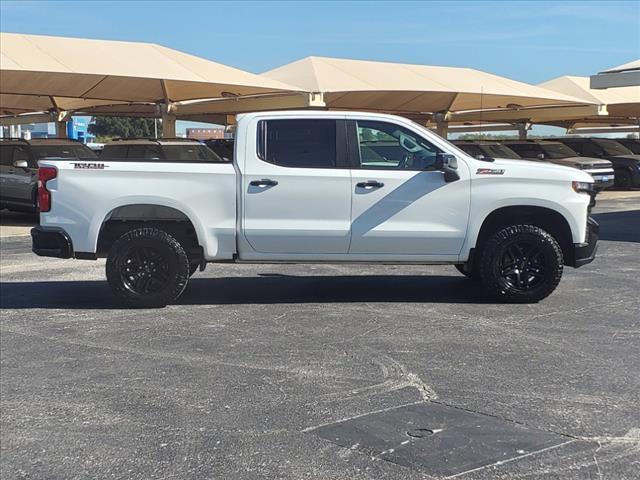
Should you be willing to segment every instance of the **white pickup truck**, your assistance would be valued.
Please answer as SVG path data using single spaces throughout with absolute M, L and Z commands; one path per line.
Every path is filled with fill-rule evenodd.
M 391 264 L 450 264 L 472 279 L 481 281 L 488 293 L 507 302 L 536 302 L 548 296 L 559 283 L 564 265 L 577 267 L 594 260 L 599 227 L 589 216 L 593 193 L 593 179 L 589 174 L 567 167 L 516 160 L 477 160 L 427 129 L 405 118 L 373 113 L 301 111 L 282 111 L 238 115 L 233 163 L 147 159 L 41 160 L 39 174 L 40 226 L 32 230 L 33 252 L 42 256 L 83 259 L 106 257 L 106 277 L 117 299 L 131 306 L 158 307 L 174 301 L 184 291 L 190 274 L 212 262 L 377 262 Z

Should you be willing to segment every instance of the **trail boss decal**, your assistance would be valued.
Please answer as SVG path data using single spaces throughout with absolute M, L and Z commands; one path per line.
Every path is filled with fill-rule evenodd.
M 74 165 L 74 169 L 103 169 L 107 168 L 104 163 L 71 163 Z
M 505 171 L 504 169 L 498 169 L 482 168 L 478 168 L 476 172 L 476 174 L 481 175 L 503 175 Z

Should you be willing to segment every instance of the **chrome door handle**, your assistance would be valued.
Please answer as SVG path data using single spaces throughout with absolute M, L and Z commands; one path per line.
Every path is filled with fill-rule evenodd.
M 380 188 L 384 187 L 384 183 L 373 180 L 368 180 L 370 181 L 356 183 L 358 184 L 355 185 L 360 188 L 369 188 L 367 189 L 376 188 Z
M 274 186 L 278 185 L 278 182 L 274 180 L 268 179 L 263 179 L 259 180 L 255 180 L 250 182 L 249 184 L 250 186 L 265 187 L 270 186 Z

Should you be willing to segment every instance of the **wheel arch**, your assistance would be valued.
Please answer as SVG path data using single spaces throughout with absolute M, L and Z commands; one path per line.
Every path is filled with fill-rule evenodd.
M 127 231 L 144 226 L 154 226 L 166 231 L 181 242 L 190 255 L 202 254 L 202 239 L 195 224 L 187 213 L 176 207 L 150 202 L 141 202 L 139 203 L 128 203 L 119 205 L 111 209 L 104 217 L 99 227 L 96 242 L 96 252 L 98 256 L 105 256 L 114 242 Z
M 543 229 L 553 236 L 561 247 L 565 265 L 572 265 L 574 261 L 574 247 L 570 225 L 564 215 L 557 211 L 547 207 L 524 206 L 508 206 L 497 208 L 487 215 L 482 223 L 475 242 L 474 251 L 479 252 L 489 236 L 504 227 L 519 224 L 525 224 L 534 225 Z

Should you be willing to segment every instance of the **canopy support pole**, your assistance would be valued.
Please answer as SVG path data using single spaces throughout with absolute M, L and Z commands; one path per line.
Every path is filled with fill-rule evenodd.
M 162 138 L 176 138 L 176 116 L 174 113 L 175 108 L 173 104 L 169 103 L 158 103 L 157 106 L 157 111 L 160 113 L 162 121 Z
M 527 138 L 528 130 L 530 130 L 532 125 L 530 122 L 521 122 L 516 124 L 516 125 L 518 132 L 518 136 L 519 140 L 526 140 Z
M 56 137 L 59 138 L 68 138 L 67 122 L 71 119 L 70 113 L 66 111 L 56 111 L 55 125 Z
M 171 114 L 163 113 L 162 116 L 162 138 L 176 138 L 176 116 Z
M 447 139 L 448 132 L 449 128 L 449 123 L 447 119 L 448 115 L 448 112 L 437 112 L 432 116 L 436 123 L 436 133 L 445 139 Z

